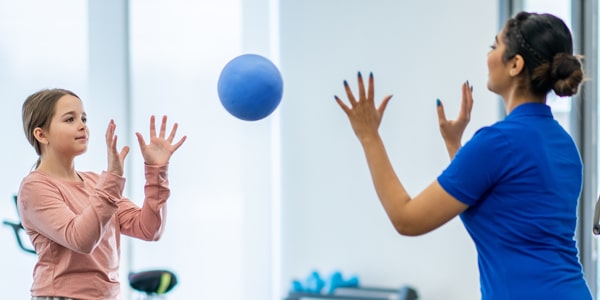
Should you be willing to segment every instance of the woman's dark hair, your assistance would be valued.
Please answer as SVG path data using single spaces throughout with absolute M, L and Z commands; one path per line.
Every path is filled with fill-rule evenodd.
M 62 89 L 46 89 L 37 92 L 29 96 L 25 101 L 22 107 L 22 116 L 23 128 L 27 139 L 34 148 L 37 154 L 41 156 L 41 146 L 35 137 L 33 132 L 38 127 L 46 130 L 49 129 L 50 122 L 55 113 L 56 102 L 65 95 L 70 95 L 79 98 L 76 94 L 70 91 Z M 39 159 L 36 166 L 39 165 Z
M 524 58 L 526 71 L 529 76 L 531 92 L 536 95 L 545 95 L 552 90 L 559 96 L 570 96 L 576 94 L 580 84 L 583 80 L 582 64 L 579 58 L 573 55 L 573 41 L 569 29 L 561 19 L 551 14 L 543 14 L 520 12 L 513 18 L 508 20 L 504 28 L 503 41 L 507 47 L 503 57 L 506 62 L 516 55 L 520 55 Z

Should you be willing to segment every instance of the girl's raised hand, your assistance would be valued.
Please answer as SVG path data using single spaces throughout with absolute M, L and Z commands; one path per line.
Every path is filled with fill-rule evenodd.
M 145 163 L 151 165 L 159 165 L 168 163 L 171 156 L 184 142 L 187 136 L 183 136 L 177 143 L 173 144 L 173 141 L 178 127 L 178 123 L 174 123 L 173 127 L 167 138 L 166 133 L 167 116 L 163 116 L 158 135 L 157 134 L 155 126 L 155 117 L 151 115 L 150 122 L 150 137 L 149 142 L 147 145 L 142 135 L 138 131 L 136 134 Z
M 129 151 L 129 146 L 124 146 L 119 153 L 117 149 L 117 135 L 115 135 L 116 124 L 115 124 L 114 120 L 110 120 L 105 136 L 106 140 L 107 150 L 107 156 L 108 164 L 107 171 L 115 174 L 121 176 L 123 176 L 124 171 L 123 170 L 124 161 Z

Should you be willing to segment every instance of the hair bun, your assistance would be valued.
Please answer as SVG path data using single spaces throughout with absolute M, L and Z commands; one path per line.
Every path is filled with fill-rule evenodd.
M 554 82 L 553 87 L 554 92 L 559 96 L 571 96 L 577 93 L 579 85 L 583 80 L 583 75 L 582 64 L 579 58 L 567 53 L 559 53 L 554 56 L 550 74 L 552 81 Z

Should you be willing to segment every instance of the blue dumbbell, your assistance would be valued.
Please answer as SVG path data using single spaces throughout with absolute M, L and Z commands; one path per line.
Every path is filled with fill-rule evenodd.
M 343 276 L 342 276 L 341 272 L 337 271 L 331 275 L 329 279 L 328 294 L 333 294 L 336 288 L 343 287 L 358 287 L 359 283 L 358 277 L 354 276 L 348 279 L 344 280 Z

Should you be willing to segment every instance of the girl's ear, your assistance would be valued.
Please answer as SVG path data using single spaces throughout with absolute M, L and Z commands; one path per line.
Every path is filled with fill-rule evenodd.
M 39 127 L 37 127 L 33 130 L 33 134 L 35 138 L 40 144 L 44 145 L 48 144 L 48 141 L 46 137 L 45 133 L 43 129 Z
M 524 70 L 525 64 L 524 58 L 519 54 L 516 54 L 509 62 L 509 75 L 513 77 L 515 77 L 519 75 Z

